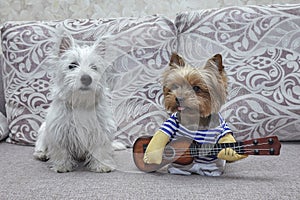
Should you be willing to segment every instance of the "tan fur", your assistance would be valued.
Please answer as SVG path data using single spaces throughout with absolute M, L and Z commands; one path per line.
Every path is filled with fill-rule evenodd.
M 198 124 L 197 129 L 200 126 L 207 126 L 210 121 L 211 117 L 218 113 L 226 100 L 227 92 L 227 77 L 222 62 L 222 56 L 218 54 L 209 59 L 205 65 L 201 67 L 193 67 L 186 63 L 183 58 L 176 54 L 172 54 L 170 62 L 170 67 L 164 72 L 162 81 L 165 107 L 169 112 L 179 112 L 181 116 L 181 122 L 187 125 L 194 124 Z

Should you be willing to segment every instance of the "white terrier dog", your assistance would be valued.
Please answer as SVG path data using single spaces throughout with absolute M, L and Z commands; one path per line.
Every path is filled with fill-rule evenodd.
M 67 172 L 71 171 L 77 166 L 78 162 L 83 161 L 86 167 L 90 170 L 96 172 L 109 172 L 115 169 L 116 165 L 113 156 L 113 147 L 112 143 L 115 126 L 107 101 L 104 73 L 105 67 L 103 60 L 97 52 L 97 44 L 90 46 L 80 46 L 75 43 L 73 38 L 69 36 L 63 36 L 56 48 L 56 54 L 51 58 L 51 62 L 56 72 L 53 81 L 52 93 L 53 101 L 50 106 L 45 121 L 40 128 L 35 148 L 34 158 L 45 161 L 49 159 L 52 169 L 57 172 Z

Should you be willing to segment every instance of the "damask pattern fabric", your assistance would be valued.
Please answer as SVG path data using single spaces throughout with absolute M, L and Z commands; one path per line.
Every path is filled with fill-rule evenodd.
M 238 139 L 242 140 L 271 135 L 277 135 L 282 140 L 300 140 L 300 134 L 300 21 L 300 5 L 274 6 L 259 6 L 237 7 L 198 11 L 178 14 L 175 22 L 179 32 L 178 52 L 194 66 L 202 66 L 206 59 L 217 53 L 222 53 L 225 68 L 229 77 L 228 101 L 222 110 L 222 114 L 234 132 Z
M 135 138 L 146 132 L 151 134 L 157 126 L 164 114 L 161 104 L 161 92 L 158 79 L 163 69 L 168 63 L 171 54 L 174 50 L 176 39 L 176 30 L 174 24 L 166 18 L 157 16 L 149 16 L 140 18 L 125 18 L 90 20 L 72 20 L 41 22 L 10 22 L 5 24 L 2 30 L 2 46 L 4 57 L 4 64 L 2 70 L 4 82 L 7 116 L 10 132 L 7 142 L 30 145 L 34 145 L 38 129 L 44 118 L 51 99 L 49 88 L 51 75 L 47 61 L 47 57 L 54 43 L 57 36 L 56 30 L 63 29 L 80 42 L 87 43 L 100 39 L 100 48 L 104 50 L 102 55 L 107 63 L 107 73 L 111 73 L 108 80 L 111 87 L 111 104 L 118 126 L 116 137 L 128 144 L 132 143 Z
M 61 20 L 70 18 L 75 19 L 98 18 L 111 18 L 132 16 L 136 17 L 157 14 L 163 14 L 169 18 L 174 19 L 177 13 L 184 11 L 188 11 L 200 9 L 221 8 L 231 6 L 256 5 L 263 5 L 281 3 L 288 3 L 292 4 L 299 3 L 299 0 L 212 0 L 206 1 L 202 0 L 166 0 L 162 1 L 152 0 L 103 0 L 99 1 L 91 0 L 45 0 L 41 1 L 33 0 L 2 0 L 0 3 L 0 23 L 10 20 L 26 21 L 39 20 L 51 20 L 56 19 Z
M 198 66 L 203 65 L 206 60 L 216 53 L 221 53 L 223 57 L 223 62 L 229 77 L 229 90 L 228 101 L 222 111 L 222 115 L 225 119 L 237 138 L 242 140 L 270 135 L 277 135 L 283 140 L 299 140 L 300 118 L 300 65 L 300 12 L 300 5 L 288 6 L 261 6 L 233 7 L 182 13 L 177 15 L 175 22 L 160 16 L 149 16 L 138 18 L 90 19 L 54 21 L 7 22 L 1 30 L 2 34 L 3 66 L 1 66 L 5 93 L 7 119 L 9 131 L 8 142 L 20 144 L 33 145 L 36 137 L 37 131 L 46 114 L 51 98 L 49 91 L 51 75 L 47 61 L 47 55 L 51 50 L 57 36 L 57 30 L 62 29 L 71 34 L 78 42 L 91 43 L 98 39 L 103 41 L 99 43 L 103 50 L 101 55 L 107 63 L 108 80 L 111 93 L 110 97 L 111 105 L 118 128 L 115 134 L 116 138 L 131 146 L 137 137 L 144 135 L 152 135 L 168 117 L 163 107 L 162 89 L 160 83 L 160 76 L 167 66 L 172 52 L 176 51 L 186 59 L 192 65 Z

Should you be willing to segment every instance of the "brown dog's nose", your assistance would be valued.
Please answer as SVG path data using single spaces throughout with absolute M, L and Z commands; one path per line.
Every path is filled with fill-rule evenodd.
M 92 78 L 88 75 L 84 74 L 86 75 L 82 75 L 80 81 L 81 79 L 81 83 L 86 86 L 89 86 L 91 84 L 92 80 Z
M 180 105 L 184 102 L 184 98 L 182 97 L 176 97 L 175 101 L 176 99 L 176 104 L 179 105 Z

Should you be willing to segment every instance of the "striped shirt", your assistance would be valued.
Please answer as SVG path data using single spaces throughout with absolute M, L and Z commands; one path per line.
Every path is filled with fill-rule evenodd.
M 212 129 L 204 130 L 199 130 L 193 131 L 188 129 L 181 124 L 179 122 L 177 115 L 177 113 L 173 113 L 162 125 L 159 129 L 166 134 L 171 138 L 182 137 L 187 137 L 201 144 L 214 144 L 218 143 L 219 139 L 226 135 L 228 133 L 232 133 L 231 129 L 230 129 L 225 121 L 222 117 L 220 113 L 219 112 L 219 117 L 220 125 Z M 219 159 L 215 156 L 198 156 L 194 158 L 194 163 L 197 163 L 203 165 L 203 164 L 207 164 L 210 166 L 215 164 L 214 168 L 220 164 L 217 164 Z M 222 168 L 225 166 L 220 166 Z M 224 164 L 225 165 L 225 161 Z

